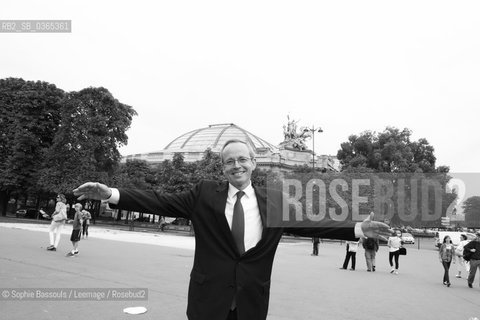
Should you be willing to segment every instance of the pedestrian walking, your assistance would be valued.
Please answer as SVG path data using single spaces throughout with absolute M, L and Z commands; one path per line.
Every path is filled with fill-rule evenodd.
M 468 256 L 470 267 L 467 283 L 469 288 L 472 288 L 477 269 L 480 269 L 480 232 L 476 232 L 476 238 L 464 246 L 464 253 L 464 257 Z
M 387 245 L 389 249 L 389 263 L 391 267 L 391 269 L 390 273 L 398 275 L 399 263 L 399 249 L 402 247 L 401 232 L 400 230 L 396 230 L 394 236 L 388 238 Z M 393 261 L 395 262 L 395 266 L 394 267 Z
M 164 232 L 165 227 L 167 224 L 164 216 L 160 216 L 159 223 L 159 227 L 162 232 Z
M 440 261 L 442 264 L 444 269 L 443 284 L 447 286 L 449 288 L 451 284 L 449 278 L 449 271 L 452 261 L 454 261 L 454 246 L 451 240 L 450 236 L 446 235 L 448 236 L 445 236 L 442 244 L 439 249 L 439 257 Z
M 465 234 L 460 235 L 461 239 L 458 246 L 456 247 L 455 252 L 455 257 L 457 261 L 457 272 L 456 276 L 457 278 L 461 278 L 461 274 L 462 270 L 465 270 L 468 278 L 470 263 L 469 265 L 469 261 L 467 261 L 463 258 L 464 248 L 465 245 L 470 242 Z
M 66 197 L 62 194 L 58 194 L 56 199 L 57 203 L 56 202 L 55 210 L 51 216 L 52 220 L 49 229 L 49 234 L 50 246 L 46 249 L 50 251 L 55 251 L 58 247 L 60 241 L 61 233 L 67 219 L 66 202 Z
M 78 244 L 81 238 L 82 226 L 82 206 L 80 203 L 76 203 L 74 207 L 75 209 L 74 219 L 72 221 L 73 226 L 71 235 L 70 239 L 72 243 L 73 249 L 65 255 L 68 257 L 72 257 L 78 255 L 79 251 L 78 248 Z
M 370 272 L 375 272 L 376 270 L 376 261 L 375 263 L 376 253 L 379 248 L 379 240 L 374 238 L 366 238 L 362 240 L 362 245 L 365 250 L 365 256 L 367 267 L 367 271 Z
M 81 212 L 82 224 L 82 238 L 87 239 L 88 239 L 88 230 L 90 222 L 91 216 L 90 212 L 86 210 L 82 210 Z
M 318 252 L 319 238 L 317 237 L 313 237 L 312 239 L 313 247 L 313 251 L 312 256 L 318 256 Z
M 348 267 L 349 261 L 351 258 L 351 266 L 350 270 L 354 271 L 355 270 L 356 262 L 356 253 L 358 250 L 359 242 L 357 241 L 346 241 L 346 254 L 343 265 L 341 269 L 347 269 Z

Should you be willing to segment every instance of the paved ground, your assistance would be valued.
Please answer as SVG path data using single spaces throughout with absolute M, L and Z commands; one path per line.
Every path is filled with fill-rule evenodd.
M 148 301 L 59 301 L 25 301 L 0 299 L 0 319 L 185 319 L 186 299 L 190 269 L 192 265 L 194 242 L 192 237 L 146 233 L 137 233 L 92 227 L 90 238 L 80 242 L 80 256 L 73 258 L 63 256 L 71 247 L 68 237 L 72 225 L 67 226 L 58 252 L 49 252 L 45 250 L 48 243 L 47 225 L 0 223 L 0 288 L 65 288 L 100 288 L 148 288 Z M 357 271 L 339 270 L 344 257 L 345 246 L 337 243 L 324 243 L 320 245 L 320 256 L 310 257 L 311 244 L 305 241 L 280 243 L 273 270 L 269 314 L 271 320 L 299 319 L 469 319 L 480 316 L 480 289 L 477 280 L 473 289 L 467 288 L 465 279 L 452 278 L 452 287 L 448 288 L 442 285 L 442 267 L 438 261 L 437 254 L 429 245 L 419 251 L 415 245 L 410 247 L 407 255 L 400 260 L 400 275 L 389 274 L 388 255 L 385 247 L 380 248 L 377 258 L 377 273 L 367 273 L 362 249 L 357 255 Z M 122 309 L 132 306 L 145 306 L 149 311 L 141 315 L 125 315 Z

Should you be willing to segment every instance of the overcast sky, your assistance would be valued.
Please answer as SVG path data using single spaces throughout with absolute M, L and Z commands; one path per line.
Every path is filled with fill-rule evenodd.
M 130 143 L 120 149 L 123 155 L 161 150 L 173 139 L 188 131 L 218 123 L 234 123 L 276 145 L 283 140 L 283 128 L 289 114 L 301 126 L 321 126 L 324 132 L 315 136 L 316 153 L 335 155 L 348 136 L 365 130 L 382 131 L 388 126 L 412 129 L 414 140 L 425 137 L 434 147 L 438 165 L 449 165 L 452 172 L 478 172 L 480 161 L 479 107 L 480 99 L 480 4 L 476 1 L 252 1 L 39 1 L 3 0 L 0 19 L 60 19 L 72 21 L 72 32 L 66 34 L 0 33 L 0 78 L 13 77 L 50 82 L 66 91 L 79 90 L 90 86 L 107 88 L 119 101 L 130 105 L 138 112 L 128 133 Z

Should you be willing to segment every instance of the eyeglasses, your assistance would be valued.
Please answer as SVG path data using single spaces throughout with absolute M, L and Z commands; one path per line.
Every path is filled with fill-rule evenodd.
M 241 157 L 237 159 L 229 159 L 225 161 L 224 160 L 224 165 L 227 166 L 234 166 L 238 161 L 238 164 L 243 165 L 245 164 L 253 158 Z

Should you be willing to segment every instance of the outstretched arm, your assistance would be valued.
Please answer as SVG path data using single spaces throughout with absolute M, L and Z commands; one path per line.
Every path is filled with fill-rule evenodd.
M 188 219 L 194 210 L 194 206 L 199 189 L 198 185 L 189 191 L 175 194 L 165 194 L 150 190 L 121 189 L 111 188 L 103 184 L 95 182 L 88 182 L 73 190 L 74 195 L 78 197 L 78 200 L 88 199 L 99 200 L 108 200 L 112 207 L 126 210 L 142 212 L 173 217 L 180 217 Z
M 386 240 L 385 236 L 390 236 L 393 232 L 387 224 L 376 221 L 372 221 L 373 215 L 372 212 L 364 221 L 360 222 L 336 221 L 328 219 L 324 219 L 316 223 L 308 222 L 300 227 L 296 227 L 295 224 L 284 228 L 285 232 L 302 236 L 311 237 L 315 237 L 347 240 L 358 241 L 358 238 L 368 237 L 369 238 L 378 238 Z

